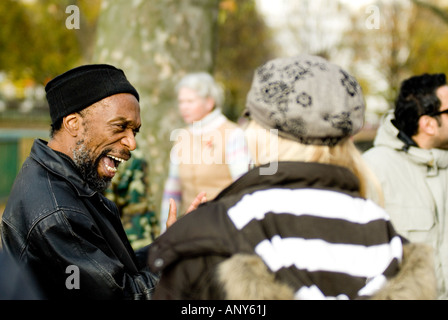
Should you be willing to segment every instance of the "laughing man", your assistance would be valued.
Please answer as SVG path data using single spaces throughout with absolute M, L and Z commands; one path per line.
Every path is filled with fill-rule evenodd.
M 102 195 L 122 162 L 129 160 L 131 153 L 136 147 L 135 137 L 141 125 L 139 98 L 137 91 L 127 80 L 123 71 L 109 65 L 87 65 L 72 69 L 50 81 L 45 88 L 52 122 L 49 142 L 36 140 L 29 155 L 17 177 L 2 219 L 2 248 L 30 268 L 45 296 L 49 298 L 68 299 L 76 298 L 87 299 L 149 299 L 158 277 L 146 268 L 146 247 L 140 252 L 133 251 L 123 229 L 116 206 Z

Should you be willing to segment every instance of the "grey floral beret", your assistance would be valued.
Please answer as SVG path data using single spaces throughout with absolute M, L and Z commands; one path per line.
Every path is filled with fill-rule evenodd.
M 295 57 L 281 58 L 272 60 L 259 67 L 255 72 L 251 88 L 248 94 L 246 108 L 251 117 L 266 129 L 277 129 L 280 136 L 306 144 L 328 145 L 332 146 L 338 143 L 341 139 L 353 135 L 361 129 L 364 123 L 365 104 L 361 89 L 356 79 L 341 68 L 320 57 L 307 55 L 300 55 Z

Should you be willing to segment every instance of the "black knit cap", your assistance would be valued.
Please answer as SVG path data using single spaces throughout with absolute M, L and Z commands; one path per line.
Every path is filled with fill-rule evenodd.
M 77 112 L 107 97 L 121 93 L 129 93 L 133 95 L 139 100 L 139 95 L 135 88 L 128 81 L 123 71 L 107 64 L 94 64 L 90 65 L 84 65 L 70 70 L 52 79 L 45 87 L 47 100 L 49 105 L 51 118 L 53 124 L 64 117 L 72 113 Z

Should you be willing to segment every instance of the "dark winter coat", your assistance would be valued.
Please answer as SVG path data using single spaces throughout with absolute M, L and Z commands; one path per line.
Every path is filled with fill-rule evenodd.
M 146 250 L 136 254 L 131 247 L 122 226 L 116 206 L 99 193 L 92 190 L 82 179 L 69 157 L 48 147 L 45 141 L 36 140 L 32 148 L 30 155 L 24 163 L 11 191 L 2 219 L 1 231 L 3 248 L 19 261 L 27 266 L 34 276 L 45 297 L 61 299 L 66 298 L 99 299 L 149 299 L 157 279 L 146 267 Z
M 154 272 L 163 272 L 154 294 L 155 299 L 328 299 L 400 298 L 392 288 L 400 287 L 400 294 L 411 295 L 413 299 L 434 298 L 435 284 L 431 250 L 417 245 L 403 245 L 404 240 L 396 233 L 383 209 L 359 196 L 359 181 L 347 168 L 315 163 L 279 162 L 277 174 L 271 175 L 260 175 L 260 168 L 255 168 L 227 188 L 215 199 L 203 205 L 177 222 L 155 241 L 150 250 L 149 263 Z M 413 290 L 404 290 L 403 279 Z M 391 279 L 398 279 L 400 283 L 397 287 Z M 417 269 L 406 263 L 410 260 Z

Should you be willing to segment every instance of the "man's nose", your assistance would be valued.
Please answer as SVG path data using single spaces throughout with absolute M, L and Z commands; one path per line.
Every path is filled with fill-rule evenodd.
M 134 133 L 132 130 L 128 130 L 125 137 L 122 138 L 121 143 L 131 151 L 135 150 L 137 145 Z

